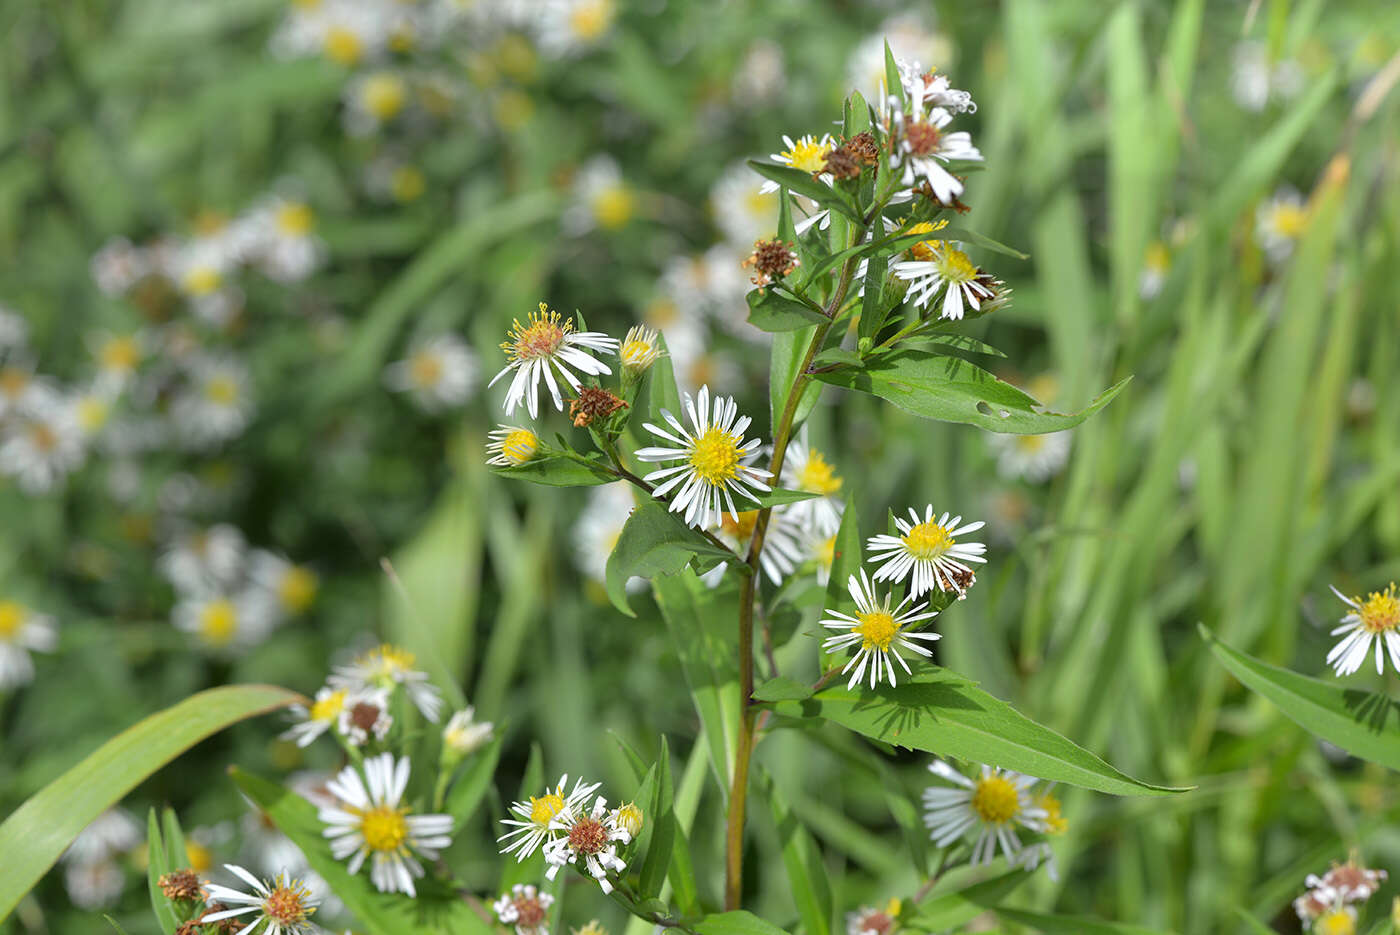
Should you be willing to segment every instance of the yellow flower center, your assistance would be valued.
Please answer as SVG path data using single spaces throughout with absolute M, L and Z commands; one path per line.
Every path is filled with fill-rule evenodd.
M 643 828 L 644 818 L 642 810 L 633 803 L 627 803 L 620 806 L 617 811 L 616 820 L 617 825 L 628 832 L 634 839 Z
M 284 608 L 293 613 L 299 613 L 308 608 L 314 599 L 318 588 L 318 579 L 314 572 L 301 566 L 293 566 L 284 573 L 278 585 L 278 597 Z
M 653 346 L 651 342 L 640 339 L 634 339 L 623 342 L 619 353 L 624 366 L 633 367 L 641 366 L 650 356 L 653 352 Z
M 538 312 L 531 312 L 524 326 L 517 320 L 513 321 L 512 340 L 500 345 L 513 360 L 529 360 L 552 357 L 573 330 L 572 320 L 562 320 L 557 312 L 549 310 L 545 303 L 540 303 Z
M 1364 603 L 1357 598 L 1355 602 L 1360 605 L 1359 614 L 1362 626 L 1368 633 L 1377 634 L 1384 633 L 1400 627 L 1400 599 L 1397 599 L 1395 583 L 1391 583 L 1384 592 L 1371 592 Z
M 25 620 L 27 613 L 24 606 L 14 601 L 0 601 L 0 641 L 12 641 L 17 635 Z
M 186 292 L 195 296 L 206 296 L 216 291 L 222 283 L 222 276 L 218 270 L 210 267 L 198 267 L 189 271 L 184 278 L 183 283 Z
M 442 378 L 444 369 L 441 357 L 435 352 L 431 350 L 423 350 L 414 354 L 410 362 L 409 369 L 412 382 L 421 389 L 430 389 L 438 384 Z
M 744 199 L 744 205 L 748 213 L 756 217 L 765 218 L 774 213 L 775 204 L 774 193 L 766 193 L 755 187 L 747 192 Z
M 1055 796 L 1049 793 L 1044 793 L 1036 798 L 1036 804 L 1046 812 L 1045 822 L 1046 834 L 1060 834 L 1068 829 L 1068 821 L 1063 817 L 1061 803 Z
M 1316 919 L 1313 923 L 1312 928 L 1313 935 L 1355 935 L 1356 928 L 1354 918 L 1345 910 L 1340 908 L 1327 911 Z
M 12 399 L 18 397 L 29 385 L 31 379 L 29 373 L 17 367 L 12 366 L 0 370 L 0 394 Z
M 854 630 L 863 638 L 862 649 L 875 649 L 883 652 L 888 650 L 900 628 L 889 611 L 878 611 L 871 613 L 856 613 L 859 624 Z
M 956 284 L 970 281 L 976 278 L 978 271 L 976 266 L 972 263 L 964 252 L 950 247 L 946 247 L 937 253 L 934 261 L 942 278 L 951 283 Z
M 1020 435 L 1015 437 L 1015 446 L 1022 452 L 1026 454 L 1033 454 L 1038 452 L 1045 447 L 1045 439 L 1043 435 Z
M 539 441 L 535 433 L 526 429 L 515 429 L 507 435 L 502 444 L 502 453 L 508 461 L 515 465 L 524 464 L 533 458 L 538 449 Z
M 311 897 L 309 890 L 299 881 L 288 882 L 284 876 L 277 879 L 275 888 L 263 899 L 262 908 L 265 915 L 274 922 L 289 926 L 305 922 L 315 911 L 315 907 L 306 905 Z
M 1013 782 L 994 774 L 983 777 L 977 781 L 971 800 L 972 808 L 983 822 L 994 824 L 1003 824 L 1010 821 L 1017 816 L 1021 808 L 1019 792 Z
M 825 170 L 825 157 L 831 150 L 830 145 L 824 145 L 810 137 L 804 137 L 796 142 L 791 149 L 781 152 L 781 157 L 787 160 L 793 168 L 809 173 L 816 174 Z
M 366 844 L 371 850 L 383 852 L 400 851 L 408 837 L 408 827 L 405 815 L 410 811 L 407 807 L 395 808 L 385 805 L 381 805 L 362 812 L 360 830 Z
M 402 108 L 405 97 L 405 88 L 403 80 L 394 74 L 380 73 L 367 78 L 361 90 L 363 107 L 378 120 L 388 120 L 397 114 Z
M 314 701 L 309 710 L 308 718 L 312 721 L 323 722 L 328 722 L 337 717 L 343 708 L 347 697 L 347 689 L 337 689 L 325 697 Z
M 1149 271 L 1157 273 L 1164 273 L 1170 268 L 1170 254 L 1166 245 L 1159 241 L 1153 241 L 1147 248 L 1144 259 L 1144 265 Z
M 399 166 L 393 170 L 390 181 L 390 191 L 395 200 L 404 203 L 416 200 L 423 194 L 426 186 L 425 178 L 421 170 L 413 166 Z
M 914 526 L 901 540 L 910 555 L 919 560 L 930 561 L 941 557 L 947 553 L 955 543 L 947 528 L 932 522 L 925 522 Z
M 554 816 L 558 814 L 564 807 L 564 799 L 558 793 L 549 793 L 539 798 L 531 797 L 530 820 L 537 825 L 547 826 Z
M 937 251 L 942 248 L 942 241 L 933 239 L 918 242 L 909 249 L 911 254 L 916 260 L 925 261 L 930 261 L 935 259 Z M 935 222 L 920 222 L 911 226 L 904 230 L 904 234 L 913 234 L 934 233 L 946 227 L 948 223 L 946 219 Z
M 78 421 L 84 432 L 88 434 L 96 432 L 106 423 L 110 410 L 109 404 L 103 399 L 92 396 L 85 396 L 78 401 L 76 409 Z
M 834 474 L 834 469 L 819 452 L 813 449 L 809 451 L 809 456 L 798 476 L 799 487 L 802 491 L 820 494 L 824 496 L 832 495 L 840 491 L 844 479 Z
M 104 370 L 120 373 L 127 373 L 134 369 L 140 358 L 140 348 L 136 338 L 128 336 L 111 338 L 104 343 L 98 353 L 100 364 Z
M 1301 205 L 1285 202 L 1276 205 L 1273 209 L 1271 219 L 1275 233 L 1290 239 L 1296 239 L 1301 236 L 1307 227 L 1308 217 L 1306 209 Z
M 836 540 L 836 536 L 833 535 L 822 543 L 818 548 L 816 552 L 816 560 L 821 568 L 829 570 L 834 562 L 834 555 Z
M 689 463 L 699 477 L 712 486 L 717 486 L 736 477 L 740 458 L 740 438 L 713 426 L 696 440 L 689 455 Z
M 306 236 L 310 231 L 314 222 L 314 216 L 310 208 L 306 204 L 298 202 L 288 202 L 279 206 L 276 215 L 276 225 L 280 233 L 292 237 Z
M 36 450 L 42 454 L 47 454 L 51 452 L 57 447 L 59 440 L 57 433 L 48 425 L 41 422 L 32 422 L 28 429 L 31 442 Z
M 324 48 L 327 55 L 334 61 L 343 65 L 352 65 L 359 61 L 363 53 L 363 44 L 360 38 L 351 30 L 338 26 L 333 26 L 327 31 L 324 41 Z
M 737 522 L 726 512 L 721 518 L 721 527 L 723 531 L 740 542 L 746 542 L 752 534 L 757 521 L 759 510 L 739 512 Z
M 644 319 L 648 325 L 658 328 L 663 328 L 667 325 L 675 323 L 679 318 L 679 309 L 676 303 L 666 298 L 659 298 L 648 305 L 644 313 Z
M 199 618 L 199 633 L 210 646 L 220 647 L 229 645 L 237 631 L 237 610 L 228 599 L 216 599 L 208 603 L 202 608 Z
M 592 200 L 592 210 L 600 226 L 606 229 L 615 230 L 624 226 L 631 219 L 634 209 L 635 199 L 631 191 L 625 187 L 620 185 L 611 187 L 595 195 Z
M 187 858 L 191 869 L 202 874 L 212 868 L 214 855 L 208 847 L 198 842 L 187 839 L 186 844 Z
M 595 40 L 607 30 L 613 18 L 614 10 L 611 0 L 593 0 L 576 6 L 571 12 L 569 18 L 569 28 L 574 35 L 583 40 Z
M 234 379 L 225 375 L 216 375 L 207 380 L 204 387 L 205 396 L 211 402 L 221 406 L 232 406 L 238 399 L 238 385 Z

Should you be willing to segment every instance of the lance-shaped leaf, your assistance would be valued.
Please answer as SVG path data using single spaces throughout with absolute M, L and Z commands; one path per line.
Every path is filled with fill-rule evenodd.
M 17 808 L 0 827 L 0 850 L 6 869 L 0 876 L 0 920 L 4 919 L 87 825 L 123 798 L 135 786 L 194 744 L 235 723 L 307 699 L 290 690 L 268 685 L 238 685 L 208 689 L 147 718 L 113 738 Z
M 502 476 L 548 486 L 563 487 L 596 486 L 617 481 L 617 476 L 602 463 L 600 454 L 593 453 L 588 455 L 571 456 L 565 454 L 547 455 L 533 459 L 520 465 L 506 466 L 491 465 L 492 472 Z
M 635 616 L 626 599 L 626 582 L 633 576 L 648 578 L 678 572 L 697 556 L 707 561 L 710 568 L 718 561 L 735 561 L 737 557 L 733 553 L 714 544 L 657 501 L 647 500 L 636 508 L 625 524 L 606 566 L 606 590 L 615 606 L 629 616 Z
M 790 167 L 753 160 L 749 160 L 748 165 L 761 175 L 777 183 L 781 187 L 810 198 L 824 208 L 832 208 L 853 219 L 857 219 L 857 214 L 848 197 L 840 191 L 817 180 L 809 173 Z
M 1271 701 L 1286 715 L 1306 730 L 1358 757 L 1400 770 L 1400 703 L 1380 694 L 1346 687 L 1336 681 L 1323 681 L 1262 662 L 1223 643 L 1202 625 L 1200 631 L 1221 663 L 1244 685 Z
M 749 292 L 746 301 L 750 308 L 748 322 L 760 330 L 771 333 L 792 331 L 825 321 L 826 317 L 821 311 L 781 292 L 775 286 L 764 289 L 754 289 Z
M 817 498 L 822 495 L 818 493 L 778 488 L 773 488 L 766 492 L 757 494 L 759 508 L 774 507 Z
M 787 873 L 790 891 L 799 913 L 806 935 L 830 935 L 833 911 L 831 886 L 816 843 L 794 813 L 765 770 L 757 766 L 758 785 L 769 801 L 772 816 L 782 847 L 783 862 Z
M 784 930 L 746 911 L 737 910 L 703 917 L 694 926 L 695 931 L 702 935 L 789 935 Z
M 904 921 L 904 927 L 927 932 L 945 932 L 964 924 L 998 905 L 1000 901 L 1018 887 L 1030 875 L 1025 869 L 1014 869 L 1000 876 L 974 884 L 960 890 L 940 894 L 918 907 L 912 917 Z
M 1032 397 L 962 358 L 911 351 L 900 351 L 869 360 L 863 370 L 845 367 L 815 374 L 818 381 L 878 396 L 913 414 L 941 421 L 976 425 L 994 432 L 1016 434 L 1040 434 L 1068 429 L 1080 423 L 1111 401 L 1132 377 L 1126 378 L 1097 396 L 1089 406 L 1076 413 L 1064 414 L 1044 411 Z
M 1127 776 L 1093 754 L 952 673 L 939 669 L 921 671 L 895 687 L 884 684 L 873 690 L 860 684 L 849 690 L 844 684 L 828 687 L 806 700 L 773 702 L 768 705 L 778 714 L 796 718 L 824 718 L 881 742 L 971 762 L 1001 767 L 1044 779 L 1117 795 L 1158 795 L 1187 790 L 1149 784 Z

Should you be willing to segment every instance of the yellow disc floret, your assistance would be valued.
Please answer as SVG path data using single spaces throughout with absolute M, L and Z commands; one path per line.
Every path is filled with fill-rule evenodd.
M 275 223 L 278 230 L 281 234 L 291 237 L 299 237 L 307 235 L 311 230 L 314 223 L 314 216 L 309 206 L 300 202 L 286 202 L 279 206 L 276 213 Z
M 1381 592 L 1372 592 L 1363 603 L 1358 597 L 1353 600 L 1359 607 L 1359 614 L 1362 626 L 1368 633 L 1377 634 L 1385 633 L 1400 627 L 1400 601 L 1397 597 L 1395 584 L 1391 583 L 1387 589 Z
M 517 318 L 513 323 L 510 340 L 500 345 L 512 361 L 541 359 L 553 356 L 564 343 L 566 338 L 574 330 L 572 319 L 563 320 L 558 312 L 550 310 L 546 304 L 541 301 L 538 312 L 530 312 L 526 324 L 522 325 Z
M 196 267 L 188 272 L 183 279 L 183 287 L 188 294 L 195 296 L 206 296 L 218 290 L 222 283 L 222 275 L 218 270 L 211 267 Z
M 409 361 L 409 374 L 413 383 L 421 389 L 430 389 L 438 385 L 442 378 L 444 370 L 442 358 L 437 352 L 431 349 L 425 349 L 415 353 Z
M 591 207 L 599 225 L 605 229 L 616 230 L 626 225 L 633 215 L 636 200 L 629 188 L 619 185 L 609 187 L 593 196 Z
M 278 584 L 278 597 L 283 607 L 290 612 L 299 613 L 308 608 L 315 598 L 318 588 L 318 582 L 316 574 L 305 567 L 294 565 L 285 572 Z
M 409 810 L 405 807 L 395 808 L 385 805 L 378 805 L 361 813 L 360 831 L 364 838 L 366 846 L 375 851 L 384 852 L 401 851 L 408 837 L 408 826 L 405 816 Z
M 135 337 L 126 336 L 124 337 L 113 337 L 104 342 L 98 352 L 98 356 L 102 369 L 111 372 L 124 374 L 134 369 L 140 360 L 141 352 L 139 343 Z
M 916 260 L 925 261 L 932 261 L 935 257 L 935 252 L 942 247 L 942 240 L 930 239 L 917 242 L 909 250 L 911 254 Z M 934 233 L 947 226 L 947 220 L 940 220 L 936 222 L 925 221 L 917 223 L 904 230 L 903 234 L 921 234 Z
M 12 641 L 18 634 L 25 621 L 27 614 L 25 606 L 13 601 L 0 601 L 0 641 Z
M 540 798 L 530 797 L 530 820 L 538 826 L 547 826 L 554 817 L 563 809 L 565 804 L 562 796 L 557 793 L 548 793 Z
M 348 693 L 346 689 L 337 689 L 326 696 L 313 702 L 309 710 L 308 718 L 313 721 L 324 722 L 329 722 L 339 715 L 344 706 Z
M 941 277 L 951 283 L 961 283 L 970 281 L 976 278 L 978 274 L 978 270 L 963 251 L 949 247 L 945 247 L 936 253 L 934 261 Z
M 902 539 L 905 548 L 915 559 L 927 561 L 939 558 L 946 554 L 955 543 L 948 528 L 933 522 L 925 522 L 914 526 Z
M 581 40 L 588 41 L 596 40 L 608 29 L 614 16 L 614 8 L 612 0 L 588 0 L 574 7 L 569 16 L 569 28 L 572 34 Z
M 284 873 L 277 878 L 271 890 L 263 900 L 262 907 L 264 914 L 275 923 L 280 923 L 290 931 L 301 931 L 299 924 L 305 922 L 316 910 L 315 906 L 309 905 L 312 895 L 307 887 L 299 880 L 289 880 Z
M 403 106 L 406 94 L 405 84 L 401 78 L 391 73 L 382 72 L 370 76 L 366 79 L 361 92 L 364 109 L 379 120 L 389 120 L 399 113 Z
M 1047 792 L 1035 797 L 1035 804 L 1046 813 L 1043 820 L 1046 834 L 1060 834 L 1067 830 L 1068 822 L 1063 816 L 1061 802 L 1052 794 Z
M 825 170 L 825 157 L 830 152 L 832 147 L 814 139 L 809 135 L 797 140 L 791 148 L 780 153 L 783 159 L 787 160 L 792 167 L 808 173 L 816 174 Z
M 1274 206 L 1270 217 L 1274 232 L 1281 236 L 1291 239 L 1298 239 L 1306 229 L 1308 221 L 1308 215 L 1306 210 L 1303 206 L 1289 202 L 1280 202 Z
M 220 406 L 231 406 L 238 400 L 238 384 L 233 378 L 223 375 L 216 375 L 205 381 L 204 390 L 206 398 L 211 402 Z
M 844 480 L 834 473 L 834 469 L 819 452 L 814 449 L 809 451 L 808 458 L 798 475 L 798 486 L 802 491 L 820 494 L 824 496 L 833 495 L 840 491 Z
M 363 43 L 357 34 L 350 30 L 339 26 L 333 26 L 327 32 L 324 39 L 324 48 L 326 53 L 333 61 L 345 65 L 352 65 L 359 61 L 363 53 Z
M 1314 920 L 1311 929 L 1313 935 L 1355 935 L 1356 927 L 1356 920 L 1345 907 L 1328 910 Z
M 204 640 L 212 646 L 226 646 L 231 642 L 237 631 L 237 610 L 231 601 L 221 598 L 209 602 L 202 608 L 199 618 L 199 631 Z
M 971 806 L 981 820 L 987 823 L 1002 824 L 1009 822 L 1019 814 L 1021 807 L 1019 791 L 1012 782 L 998 775 L 990 774 L 979 779 L 974 788 L 971 800 Z
M 740 459 L 740 438 L 717 427 L 711 427 L 694 442 L 689 457 L 689 462 L 695 473 L 709 485 L 718 486 L 736 477 Z
M 539 438 L 529 429 L 517 428 L 509 433 L 501 444 L 501 453 L 511 464 L 518 465 L 526 463 L 534 457 L 539 447 Z
M 856 613 L 859 624 L 853 630 L 862 637 L 862 649 L 874 649 L 883 652 L 888 650 L 900 628 L 892 614 L 885 610 L 868 613 Z

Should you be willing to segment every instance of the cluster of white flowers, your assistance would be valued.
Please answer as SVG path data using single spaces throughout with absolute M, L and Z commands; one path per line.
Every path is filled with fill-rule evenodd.
M 1000 852 L 1010 864 L 1033 870 L 1043 861 L 1052 879 L 1057 878 L 1052 851 L 1046 841 L 1023 842 L 1018 832 L 1030 832 L 1042 836 L 1062 833 L 1067 827 L 1058 799 L 1053 795 L 1053 785 L 1037 786 L 1041 780 L 1011 771 L 984 765 L 976 775 L 970 778 L 941 760 L 934 760 L 928 767 L 934 775 L 950 784 L 930 786 L 923 794 L 925 824 L 935 845 L 945 847 L 970 838 L 971 848 L 970 862 L 974 865 L 990 863 Z
M 266 549 L 249 548 L 243 533 L 229 524 L 218 524 L 205 528 L 186 528 L 176 534 L 159 560 L 160 569 L 177 593 L 171 620 L 177 628 L 192 635 L 202 648 L 218 654 L 236 654 L 264 641 L 278 625 L 308 610 L 318 591 L 318 578 L 312 570 Z
M 561 868 L 570 864 L 596 879 L 605 894 L 614 888 L 608 874 L 622 872 L 626 866 L 618 852 L 635 838 L 642 826 L 643 814 L 635 804 L 625 804 L 610 810 L 603 796 L 593 796 L 601 784 L 577 779 L 569 792 L 567 774 L 541 797 L 513 802 L 509 809 L 515 817 L 501 820 L 509 830 L 498 839 L 502 854 L 515 854 L 517 861 L 523 861 L 542 847 L 547 866 L 546 877 L 552 881 Z M 501 913 L 502 903 L 497 903 L 497 911 L 503 922 L 514 922 Z
M 1354 854 L 1345 864 L 1334 864 L 1324 875 L 1310 874 L 1305 879 L 1306 892 L 1294 901 L 1293 906 L 1305 929 L 1318 935 L 1355 935 L 1359 906 L 1369 900 L 1387 878 L 1387 871 L 1362 867 Z

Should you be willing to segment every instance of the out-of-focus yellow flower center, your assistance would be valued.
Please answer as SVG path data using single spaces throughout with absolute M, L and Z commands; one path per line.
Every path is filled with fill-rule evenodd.
M 812 449 L 798 476 L 799 490 L 828 496 L 837 493 L 842 488 L 843 480 L 840 476 L 835 475 L 833 466 L 826 461 L 819 451 Z
M 390 193 L 398 201 L 402 203 L 413 201 L 422 196 L 426 186 L 425 178 L 421 170 L 413 166 L 399 166 L 393 170 L 390 181 Z
M 915 559 L 928 561 L 943 557 L 955 543 L 948 529 L 934 522 L 924 522 L 914 526 L 902 539 L 905 548 Z
M 192 840 L 186 839 L 186 846 L 187 858 L 191 869 L 198 873 L 204 873 L 211 869 L 213 864 L 213 853 L 207 846 Z
M 525 429 L 515 429 L 507 435 L 502 443 L 502 454 L 514 465 L 524 464 L 533 458 L 538 449 L 539 443 L 538 437 L 532 431 Z
M 814 174 L 822 172 L 825 168 L 825 157 L 831 150 L 831 145 L 824 145 L 810 136 L 805 136 L 795 142 L 791 148 L 780 153 L 781 157 L 788 161 L 793 168 L 806 172 Z
M 744 199 L 745 208 L 750 214 L 756 217 L 767 217 L 773 213 L 775 208 L 774 193 L 765 193 L 754 187 L 747 192 Z
M 0 394 L 12 399 L 20 396 L 29 385 L 31 381 L 31 377 L 29 373 L 18 367 L 11 366 L 0 369 Z
M 1164 273 L 1170 268 L 1170 253 L 1166 245 L 1159 241 L 1154 241 L 1148 245 L 1145 253 L 1144 264 L 1148 271 L 1156 273 Z
M 978 270 L 963 251 L 945 246 L 942 250 L 938 251 L 934 261 L 942 278 L 952 284 L 964 283 L 976 278 Z
M 31 442 L 35 449 L 42 454 L 47 454 L 51 452 L 57 447 L 59 440 L 57 433 L 48 425 L 42 422 L 35 421 L 29 424 L 28 429 Z
M 205 382 L 204 391 L 206 398 L 211 402 L 221 406 L 231 406 L 238 400 L 238 385 L 234 379 L 225 375 L 216 375 L 211 377 Z
M 393 680 L 398 674 L 412 670 L 417 658 L 413 653 L 400 647 L 386 643 L 364 654 L 357 662 L 357 666 L 370 671 L 370 680 Z
M 91 434 L 99 430 L 106 422 L 110 413 L 110 407 L 107 401 L 95 396 L 84 396 L 77 402 L 76 411 L 79 424 L 85 434 Z
M 1370 593 L 1364 602 L 1354 599 L 1359 606 L 1359 614 L 1363 628 L 1369 633 L 1377 634 L 1396 629 L 1400 624 L 1400 599 L 1397 599 L 1395 583 L 1391 583 L 1385 591 Z
M 314 215 L 308 205 L 298 202 L 286 202 L 278 207 L 276 215 L 276 225 L 280 233 L 287 236 L 298 237 L 308 235 L 314 223 Z
M 1276 234 L 1291 239 L 1298 239 L 1306 229 L 1308 221 L 1308 215 L 1306 210 L 1303 206 L 1289 202 L 1281 202 L 1274 207 L 1271 214 L 1272 225 Z
M 222 283 L 222 275 L 218 270 L 211 267 L 196 267 L 188 272 L 183 279 L 183 285 L 186 292 L 196 297 L 209 295 L 218 290 Z
M 305 567 L 294 565 L 285 572 L 278 584 L 278 597 L 283 607 L 293 613 L 299 613 L 307 609 L 315 598 L 318 588 L 318 580 L 316 574 Z
M 917 242 L 909 249 L 912 256 L 916 259 L 922 261 L 932 261 L 935 257 L 935 252 L 942 248 L 942 240 L 931 239 Z M 944 219 L 936 222 L 920 222 L 905 229 L 903 233 L 908 234 L 917 234 L 934 233 L 946 227 L 948 222 Z
M 139 342 L 132 336 L 109 338 L 100 348 L 98 354 L 100 364 L 103 370 L 124 374 L 134 369 L 141 357 Z
M 0 641 L 12 641 L 19 632 L 25 620 L 27 613 L 24 606 L 14 601 L 0 601 Z
M 531 797 L 530 820 L 537 825 L 547 826 L 554 816 L 558 814 L 564 807 L 564 799 L 559 793 L 549 793 L 539 798 Z
M 372 850 L 382 852 L 395 852 L 402 848 L 408 836 L 408 824 L 405 816 L 409 810 L 405 807 L 395 808 L 385 805 L 381 805 L 362 812 L 360 829 L 366 844 Z
M 422 389 L 430 389 L 436 386 L 442 379 L 444 367 L 440 355 L 430 349 L 419 351 L 412 356 L 409 366 L 410 375 L 414 384 Z
M 399 76 L 389 73 L 377 73 L 367 78 L 361 90 L 362 100 L 365 110 L 379 120 L 388 120 L 398 114 L 402 108 L 407 92 L 403 81 Z
M 1036 803 L 1046 814 L 1044 821 L 1046 833 L 1051 834 L 1060 834 L 1067 830 L 1068 822 L 1063 816 L 1061 803 L 1053 794 L 1046 792 L 1036 798 Z
M 503 74 L 522 82 L 532 77 L 538 64 L 538 58 L 532 45 L 525 37 L 517 33 L 509 33 L 501 38 L 493 50 L 493 58 L 496 66 Z
M 1045 446 L 1045 439 L 1043 435 L 1020 435 L 1015 437 L 1015 444 L 1018 450 L 1026 454 L 1033 454 L 1042 450 Z
M 337 717 L 343 708 L 347 697 L 347 689 L 337 689 L 328 695 L 313 702 L 309 710 L 308 718 L 312 721 L 323 722 L 328 722 Z
M 1017 816 L 1021 808 L 1019 791 L 1012 782 L 1000 776 L 993 774 L 982 777 L 976 782 L 971 800 L 972 808 L 983 822 L 994 824 L 1002 824 L 1010 821 Z
M 587 41 L 596 40 L 609 28 L 614 15 L 614 7 L 611 0 L 587 0 L 573 8 L 569 15 L 569 27 L 571 32 L 580 39 Z
M 836 540 L 836 536 L 834 534 L 819 545 L 816 552 L 816 561 L 821 568 L 829 570 L 834 562 L 834 556 Z
M 679 317 L 679 309 L 675 302 L 667 298 L 658 298 L 649 304 L 644 313 L 644 320 L 651 326 L 663 329 L 667 325 L 675 323 Z
M 216 647 L 226 646 L 231 642 L 237 631 L 237 610 L 229 600 L 220 598 L 209 602 L 201 610 L 199 618 L 200 634 L 207 643 Z
M 634 213 L 635 199 L 631 191 L 623 185 L 611 186 L 595 195 L 592 200 L 592 210 L 600 226 L 606 229 L 615 230 L 625 226 Z
M 697 475 L 710 485 L 717 486 L 736 477 L 740 459 L 739 446 L 741 439 L 717 427 L 711 427 L 695 441 L 688 460 Z
M 882 652 L 887 651 L 899 630 L 892 614 L 886 611 L 878 611 L 870 613 L 856 613 L 859 623 L 855 630 L 862 638 L 862 648 L 878 650 Z
M 510 88 L 501 92 L 497 98 L 493 110 L 496 121 L 504 130 L 516 130 L 526 125 L 532 117 L 535 109 L 534 104 L 529 95 L 515 88 Z
M 350 30 L 339 26 L 333 26 L 327 32 L 324 39 L 324 48 L 327 55 L 334 61 L 343 65 L 353 65 L 359 61 L 364 51 L 363 43 L 357 34 Z
M 412 27 L 406 24 L 400 24 L 389 37 L 389 46 L 391 50 L 400 53 L 405 53 L 413 50 L 417 43 L 417 37 Z
M 746 542 L 752 534 L 756 524 L 759 512 L 758 510 L 739 512 L 737 521 L 726 512 L 721 518 L 721 527 L 724 532 L 740 542 Z
M 540 303 L 538 312 L 531 312 L 525 325 L 515 319 L 511 335 L 512 340 L 500 345 L 513 360 L 531 360 L 553 356 L 573 330 L 572 320 L 562 320 L 557 312 L 549 310 L 545 303 Z
M 1326 912 L 1313 921 L 1311 932 L 1315 935 L 1355 935 L 1356 928 L 1354 919 L 1351 914 L 1344 909 L 1338 908 Z

